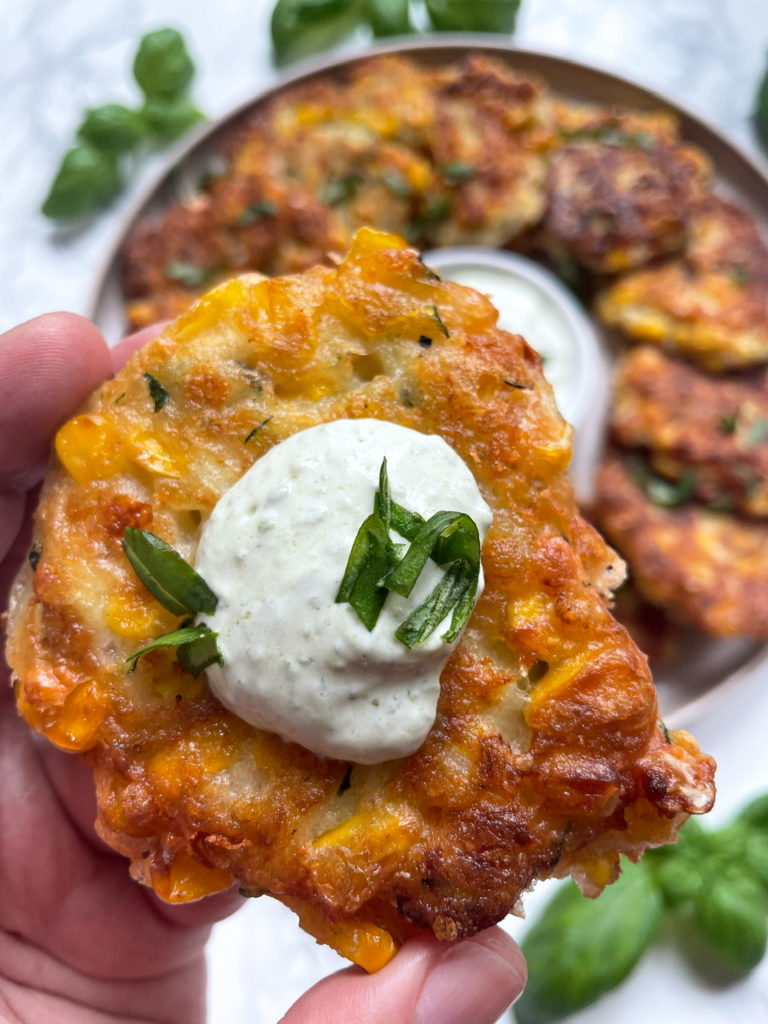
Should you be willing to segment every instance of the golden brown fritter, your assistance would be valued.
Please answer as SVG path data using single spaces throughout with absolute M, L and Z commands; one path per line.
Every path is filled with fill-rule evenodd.
M 727 515 L 713 513 L 693 503 L 670 509 L 653 503 L 635 480 L 627 463 L 612 455 L 599 470 L 596 506 L 598 522 L 608 539 L 629 562 L 632 580 L 642 595 L 678 620 L 715 636 L 744 636 L 768 639 L 768 526 L 739 520 Z
M 709 371 L 720 372 L 768 361 L 768 251 L 750 214 L 736 206 L 713 196 L 698 205 L 682 258 L 625 276 L 598 297 L 597 312 L 606 324 L 618 327 L 633 340 L 651 342 L 688 356 Z
M 446 941 L 471 934 L 505 916 L 535 879 L 572 872 L 591 894 L 616 878 L 621 851 L 636 859 L 647 846 L 671 841 L 687 813 L 707 811 L 713 799 L 713 763 L 684 731 L 665 738 L 646 661 L 608 611 L 607 594 L 621 577 L 622 564 L 577 511 L 565 473 L 571 453 L 571 428 L 560 418 L 537 356 L 522 339 L 496 328 L 497 313 L 482 294 L 435 278 L 400 239 L 365 230 L 338 268 L 317 268 L 293 278 L 235 279 L 210 292 L 141 351 L 56 436 L 57 461 L 45 485 L 36 521 L 37 568 L 24 570 L 13 591 L 8 654 L 16 676 L 19 708 L 34 727 L 64 749 L 82 751 L 96 774 L 99 834 L 132 860 L 132 874 L 170 901 L 187 901 L 238 882 L 250 891 L 268 891 L 298 912 L 305 929 L 370 970 L 383 965 L 401 941 L 425 928 Z M 178 621 L 156 602 L 133 574 L 119 543 L 127 525 L 151 529 L 192 560 L 202 525 L 220 497 L 270 447 L 305 427 L 347 416 L 380 418 L 443 437 L 470 467 L 495 516 L 482 550 L 486 588 L 444 671 L 436 721 L 423 746 L 413 756 L 370 767 L 330 761 L 247 724 L 220 706 L 205 682 L 186 674 L 169 650 L 155 650 L 127 674 L 124 658 Z M 158 412 L 148 389 L 147 372 L 164 387 L 169 398 Z
M 549 253 L 570 255 L 592 271 L 611 274 L 626 271 L 682 248 L 694 202 L 703 195 L 710 181 L 710 163 L 702 151 L 679 142 L 676 119 L 671 115 L 559 103 L 555 109 L 561 144 L 552 154 L 548 174 L 548 205 L 540 237 Z
M 212 283 L 249 268 L 271 275 L 301 271 L 346 250 L 357 227 L 368 225 L 400 233 L 424 247 L 456 243 L 505 244 L 541 218 L 545 203 L 546 151 L 552 143 L 550 95 L 538 80 L 520 75 L 485 57 L 474 55 L 461 64 L 432 71 L 400 57 L 380 57 L 359 63 L 338 79 L 325 75 L 278 94 L 225 142 L 229 168 L 155 222 L 139 224 L 126 242 L 122 256 L 122 281 L 131 323 L 139 327 L 179 312 Z
M 657 349 L 643 346 L 629 352 L 619 361 L 614 380 L 614 398 L 609 427 L 615 440 L 623 446 L 648 449 L 654 469 L 671 480 L 688 479 L 693 494 L 716 511 L 737 511 L 751 517 L 768 517 L 768 367 L 715 378 L 684 361 L 667 356 Z

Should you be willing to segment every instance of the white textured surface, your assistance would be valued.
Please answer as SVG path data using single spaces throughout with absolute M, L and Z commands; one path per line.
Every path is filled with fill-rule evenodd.
M 84 310 L 97 266 L 131 197 L 155 172 L 162 155 L 147 163 L 118 203 L 82 235 L 55 231 L 36 213 L 58 158 L 69 143 L 84 106 L 113 100 L 132 101 L 128 66 L 139 35 L 152 28 L 172 23 L 184 30 L 200 67 L 196 98 L 210 116 L 224 112 L 236 101 L 266 86 L 272 78 L 266 29 L 271 3 L 260 0 L 222 0 L 216 5 L 198 0 L 0 0 L 3 31 L 3 61 L 0 65 L 0 181 L 0 279 L 4 284 L 0 329 L 49 309 Z M 520 45 L 569 56 L 624 74 L 667 94 L 717 125 L 745 148 L 755 150 L 749 122 L 755 86 L 768 48 L 768 4 L 761 0 L 524 0 L 516 40 Z M 211 1024 L 272 1024 L 307 986 L 343 963 L 298 930 L 290 912 L 264 898 L 248 902 L 241 912 L 216 928 L 210 949 Z M 768 1021 L 768 967 L 765 962 L 747 981 L 729 987 L 703 977 L 668 944 L 660 944 L 628 982 L 598 1006 L 571 1019 L 573 1024 L 689 1024 L 761 1024 Z M 689 724 L 720 763 L 720 798 L 712 821 L 724 820 L 751 794 L 768 789 L 768 759 L 765 740 L 768 717 L 768 680 L 752 679 Z M 535 894 L 528 904 L 533 912 L 542 899 Z

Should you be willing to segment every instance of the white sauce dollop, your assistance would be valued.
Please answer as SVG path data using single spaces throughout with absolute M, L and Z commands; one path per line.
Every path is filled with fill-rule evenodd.
M 482 541 L 493 517 L 468 467 L 442 439 L 381 420 L 337 420 L 295 434 L 267 452 L 219 501 L 203 530 L 194 566 L 218 597 L 217 611 L 204 620 L 217 633 L 224 664 L 208 668 L 209 683 L 222 703 L 245 721 L 329 757 L 371 764 L 410 754 L 421 746 L 435 719 L 440 673 L 454 646 L 440 639 L 450 618 L 411 652 L 393 636 L 400 623 L 431 591 L 443 572 L 429 561 L 408 600 L 390 592 L 374 630 L 369 632 L 349 604 L 334 603 L 353 542 L 364 519 L 372 512 L 382 458 L 386 455 L 392 499 L 427 518 L 438 510 L 464 511 L 476 522 Z

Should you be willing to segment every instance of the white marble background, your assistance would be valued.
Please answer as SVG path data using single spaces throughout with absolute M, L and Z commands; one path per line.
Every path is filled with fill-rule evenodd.
M 129 69 L 137 39 L 147 30 L 169 24 L 183 29 L 198 64 L 196 100 L 213 117 L 269 84 L 273 77 L 267 31 L 271 0 L 129 0 L 0 0 L 2 58 L 0 71 L 0 329 L 49 309 L 85 310 L 98 266 L 133 196 L 158 172 L 162 154 L 145 163 L 119 201 L 86 232 L 73 235 L 54 230 L 37 212 L 61 153 L 68 147 L 84 106 L 113 101 L 134 102 Z M 516 38 L 518 45 L 576 58 L 618 72 L 664 93 L 717 125 L 749 151 L 758 153 L 749 121 L 755 88 L 768 52 L 768 1 L 752 0 L 523 0 Z M 340 965 L 339 959 L 298 931 L 290 913 L 266 900 L 257 900 L 216 929 L 210 948 L 210 1024 L 272 1024 L 307 985 Z M 705 980 L 665 937 L 630 980 L 601 1004 L 572 1018 L 570 1024 L 690 1024 L 768 1024 L 768 961 L 740 984 L 727 986 Z M 768 678 L 751 678 L 687 724 L 720 762 L 720 797 L 712 822 L 724 821 L 748 796 L 768 789 Z M 528 903 L 533 914 L 542 897 L 536 893 Z M 519 935 L 522 926 L 514 921 L 509 930 Z

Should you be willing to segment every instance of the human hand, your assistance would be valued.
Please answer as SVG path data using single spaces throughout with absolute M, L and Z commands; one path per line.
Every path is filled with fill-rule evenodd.
M 15 712 L 7 669 L 0 664 L 0 985 L 0 1023 L 35 1024 L 56 1020 L 57 1024 L 150 1024 L 195 1024 L 205 1019 L 204 947 L 212 923 L 240 906 L 240 897 L 231 892 L 183 906 L 169 906 L 129 878 L 126 861 L 108 849 L 94 833 L 95 803 L 90 772 L 74 757 L 37 738 Z M 53 433 L 84 399 L 155 331 L 142 331 L 110 351 L 94 324 L 72 314 L 49 314 L 0 335 L 0 607 L 5 607 L 10 582 L 27 554 L 37 485 L 45 472 Z M 371 977 L 353 967 L 326 978 L 302 997 L 287 1014 L 282 1024 L 490 1024 L 522 990 L 526 970 L 517 946 L 496 927 L 461 943 L 447 945 L 427 936 L 408 942 L 386 968 Z

